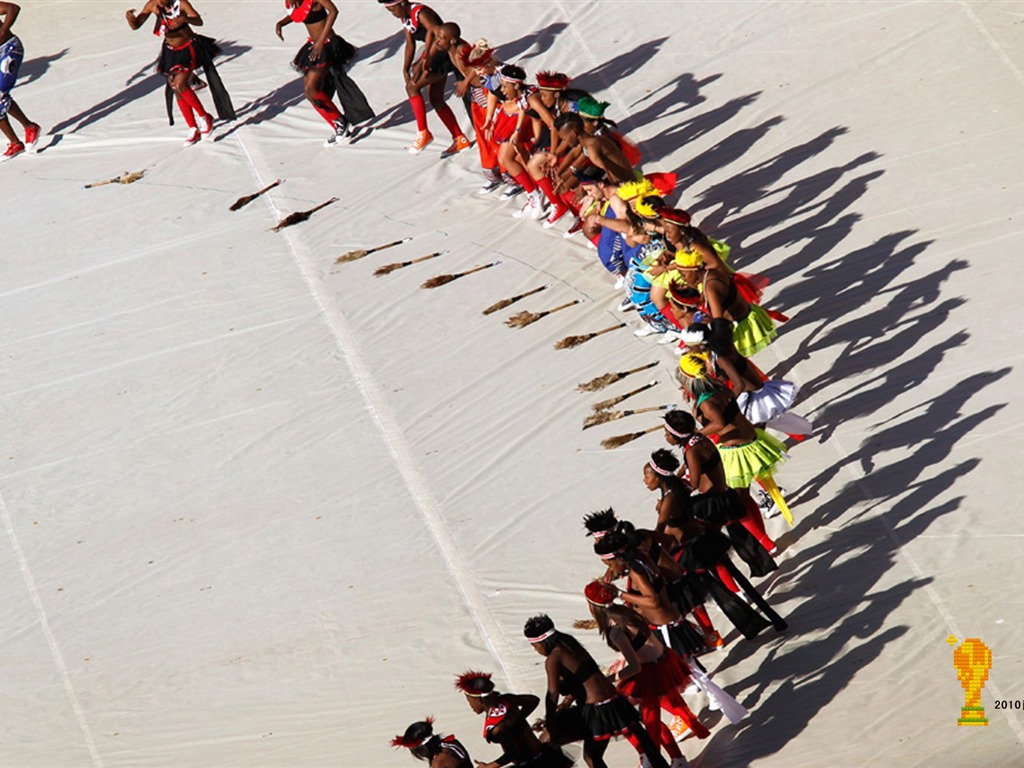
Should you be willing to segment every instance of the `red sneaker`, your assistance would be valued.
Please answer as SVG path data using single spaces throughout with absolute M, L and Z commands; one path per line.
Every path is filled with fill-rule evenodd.
M 416 138 L 408 150 L 410 154 L 418 154 L 423 151 L 423 149 L 433 141 L 433 135 L 428 131 L 422 131 L 418 133 Z
M 467 138 L 463 135 L 453 140 L 453 143 L 440 155 L 441 159 L 446 159 L 466 149 L 470 148 L 471 144 Z
M 8 160 L 24 152 L 25 150 L 25 145 L 20 142 L 11 142 L 3 155 L 3 160 Z
M 202 138 L 209 138 L 213 125 L 213 116 L 209 114 L 200 117 L 200 131 Z
M 195 144 L 199 142 L 201 137 L 199 129 L 195 127 L 191 128 L 184 142 L 184 146 L 190 146 Z
M 25 143 L 26 151 L 33 154 L 36 150 L 36 147 L 41 129 L 39 125 L 32 122 L 25 130 Z

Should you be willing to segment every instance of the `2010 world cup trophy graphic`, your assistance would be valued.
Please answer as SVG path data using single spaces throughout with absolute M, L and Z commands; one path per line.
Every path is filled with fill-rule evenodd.
M 984 709 L 981 705 L 981 691 L 987 681 L 992 661 L 992 653 L 985 643 L 976 638 L 967 638 L 954 652 L 953 659 L 959 681 L 964 690 L 965 702 L 957 722 L 959 726 L 987 726 L 988 722 Z M 956 642 L 956 638 L 951 635 L 947 641 L 953 646 Z

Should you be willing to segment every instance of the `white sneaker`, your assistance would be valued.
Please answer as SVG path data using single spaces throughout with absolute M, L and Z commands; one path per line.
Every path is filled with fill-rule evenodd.
M 200 132 L 198 128 L 193 127 L 190 130 L 182 146 L 190 146 L 195 144 L 199 142 L 201 138 Z
M 614 289 L 617 290 L 623 289 L 625 285 L 625 275 L 621 273 L 617 275 L 616 280 L 614 285 Z
M 477 194 L 483 196 L 488 195 L 502 185 L 502 181 L 494 181 L 492 182 L 486 182 L 481 186 L 477 192 Z
M 621 312 L 626 312 L 631 311 L 637 309 L 637 305 L 632 302 L 631 298 L 627 296 L 620 303 L 617 307 L 617 310 Z
M 677 333 L 673 331 L 669 331 L 663 334 L 663 338 L 659 340 L 659 344 L 667 344 L 678 343 L 679 339 Z
M 344 117 L 342 117 L 334 123 L 335 132 L 324 142 L 324 146 L 329 148 L 341 145 L 348 132 L 348 124 Z
M 651 325 L 645 324 L 639 328 L 634 331 L 634 335 L 641 338 L 656 334 L 657 332 Z
M 533 199 L 533 205 L 529 212 L 529 219 L 538 220 L 544 218 L 548 211 L 549 204 L 541 189 L 537 189 L 532 193 Z
M 203 139 L 205 139 L 209 137 L 212 131 L 213 123 L 213 118 L 211 114 L 204 117 L 200 115 L 200 133 Z

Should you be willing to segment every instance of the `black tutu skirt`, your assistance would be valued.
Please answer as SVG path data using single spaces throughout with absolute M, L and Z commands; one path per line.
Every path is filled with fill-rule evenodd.
M 236 115 L 228 93 L 213 62 L 214 57 L 221 54 L 221 49 L 213 39 L 202 35 L 195 35 L 187 46 L 189 66 L 184 65 L 185 47 L 174 51 L 163 45 L 157 68 L 162 75 L 170 75 L 189 69 L 201 68 L 209 83 L 210 91 L 218 118 L 222 120 L 234 120 Z M 169 80 L 165 88 L 166 108 L 170 125 L 174 125 L 173 109 L 174 93 Z
M 651 630 L 656 632 L 660 640 L 668 647 L 682 655 L 697 655 L 706 651 L 703 634 L 685 619 L 681 619 L 676 623 L 662 626 L 650 625 Z
M 618 689 L 623 695 L 636 700 L 659 698 L 673 690 L 686 686 L 690 682 L 689 671 L 681 656 L 670 648 L 666 648 L 660 659 L 655 662 L 642 665 L 640 674 L 619 683 Z
M 745 512 L 744 503 L 734 489 L 730 489 L 723 493 L 700 495 L 690 497 L 693 507 L 693 516 L 715 528 L 720 528 L 742 517 Z
M 320 58 L 315 61 L 311 60 L 314 43 L 309 41 L 299 50 L 292 63 L 293 68 L 304 73 L 312 69 L 331 67 L 345 67 L 356 55 L 357 49 L 342 37 L 335 35 L 324 45 Z
M 185 71 L 195 70 L 199 65 L 195 43 L 195 37 L 180 47 L 172 48 L 164 44 L 161 48 L 161 52 L 157 65 L 158 72 L 162 75 L 170 75 Z M 217 47 L 214 57 L 220 52 Z
M 777 563 L 759 541 L 741 523 L 735 522 L 726 526 L 725 531 L 729 538 L 736 553 L 747 565 L 752 577 L 762 577 L 778 568 Z
M 625 733 L 633 726 L 640 722 L 640 714 L 625 697 L 619 695 L 598 704 L 584 704 L 580 706 L 581 714 L 586 725 L 591 739 L 597 741 L 604 741 Z
M 697 607 L 703 605 L 706 600 L 706 592 L 700 582 L 687 574 L 667 585 L 667 595 L 683 616 L 687 614 Z

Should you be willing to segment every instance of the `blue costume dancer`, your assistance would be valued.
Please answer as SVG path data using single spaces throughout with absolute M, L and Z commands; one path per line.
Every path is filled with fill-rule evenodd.
M 9 144 L 3 156 L 4 160 L 12 158 L 26 151 L 34 152 L 38 140 L 40 129 L 39 125 L 30 121 L 10 95 L 16 81 L 24 56 L 24 50 L 20 39 L 10 31 L 20 11 L 20 7 L 14 3 L 0 2 L 0 16 L 3 16 L 3 22 L 0 26 L 0 130 L 8 140 Z M 12 116 L 25 127 L 25 142 L 21 141 L 11 124 L 8 115 Z

